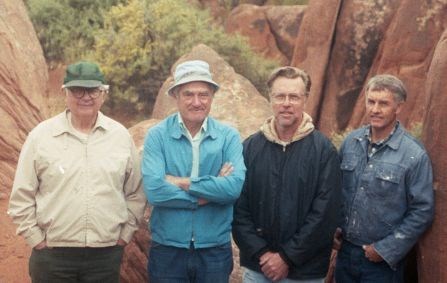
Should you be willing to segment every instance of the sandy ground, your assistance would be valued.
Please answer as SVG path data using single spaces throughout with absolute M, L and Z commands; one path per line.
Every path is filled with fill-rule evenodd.
M 6 212 L 8 204 L 8 196 L 2 195 L 0 199 L 0 225 L 1 229 L 0 238 L 0 283 L 29 283 L 30 279 L 28 273 L 28 260 L 31 250 L 26 244 L 23 238 L 15 234 L 16 227 Z

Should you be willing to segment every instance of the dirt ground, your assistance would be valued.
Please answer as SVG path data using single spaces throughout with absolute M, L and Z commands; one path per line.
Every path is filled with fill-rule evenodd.
M 8 196 L 3 195 L 0 199 L 0 223 L 1 227 L 0 240 L 0 283 L 29 283 L 30 279 L 28 273 L 28 260 L 31 250 L 27 245 L 23 238 L 15 234 L 16 227 L 6 212 L 8 204 Z

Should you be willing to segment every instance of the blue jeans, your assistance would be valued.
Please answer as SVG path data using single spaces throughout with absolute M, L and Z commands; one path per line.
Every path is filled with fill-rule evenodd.
M 362 247 L 353 244 L 345 240 L 344 240 L 341 248 L 338 254 L 336 263 L 335 276 L 336 282 L 349 283 L 403 283 L 403 262 L 399 263 L 395 270 L 391 269 L 389 265 L 384 261 L 377 263 L 369 261 L 365 256 L 365 253 Z
M 243 276 L 243 283 L 271 283 L 274 282 L 270 280 L 261 273 L 245 268 L 244 267 Z M 324 283 L 324 278 L 316 279 L 295 280 L 286 278 L 279 281 L 275 281 L 275 283 Z
M 153 242 L 149 252 L 148 269 L 148 273 L 151 283 L 184 283 L 188 282 L 201 283 L 228 283 L 233 266 L 232 250 L 230 242 L 220 246 L 200 249 L 196 249 L 192 246 L 188 249 L 162 245 L 155 242 Z
M 103 282 L 118 283 L 120 278 L 120 266 L 123 254 L 124 247 L 118 246 L 99 248 L 83 248 L 65 247 L 45 248 L 40 250 L 33 249 L 29 262 L 29 271 L 33 283 L 88 283 Z

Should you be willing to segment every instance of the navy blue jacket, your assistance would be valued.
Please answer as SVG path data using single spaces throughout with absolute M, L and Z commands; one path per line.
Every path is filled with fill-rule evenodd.
M 267 251 L 278 252 L 282 258 L 289 266 L 288 279 L 301 279 L 324 278 L 327 273 L 331 251 L 333 235 L 341 214 L 341 176 L 339 158 L 335 148 L 326 137 L 316 130 L 303 138 L 284 146 L 270 141 L 260 132 L 253 135 L 244 142 L 244 158 L 247 170 L 244 186 L 240 197 L 236 204 L 233 225 L 233 237 L 240 250 L 240 261 L 241 265 L 255 271 L 261 272 L 259 264 L 259 257 Z

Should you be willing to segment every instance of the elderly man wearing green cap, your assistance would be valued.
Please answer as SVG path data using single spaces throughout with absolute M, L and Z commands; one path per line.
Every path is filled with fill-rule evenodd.
M 242 147 L 239 134 L 235 129 L 223 124 L 208 116 L 215 93 L 219 86 L 212 78 L 208 63 L 198 60 L 182 62 L 175 68 L 174 83 L 168 90 L 168 94 L 176 100 L 178 112 L 168 117 L 150 130 L 145 140 L 142 167 L 144 190 L 153 208 L 150 224 L 153 240 L 149 256 L 148 269 L 150 282 L 228 282 L 233 265 L 230 235 L 234 201 L 239 197 L 245 176 L 245 167 L 242 155 Z
M 99 110 L 104 102 L 108 87 L 98 66 L 93 63 L 83 61 L 67 66 L 63 89 L 65 93 L 67 110 L 41 123 L 29 133 L 21 151 L 9 204 L 8 212 L 18 226 L 17 233 L 22 236 L 33 249 L 30 259 L 29 270 L 33 283 L 64 282 L 119 282 L 119 273 L 124 245 L 129 242 L 142 216 L 146 201 L 142 190 L 138 155 L 131 137 L 126 128 L 117 122 L 103 115 Z

